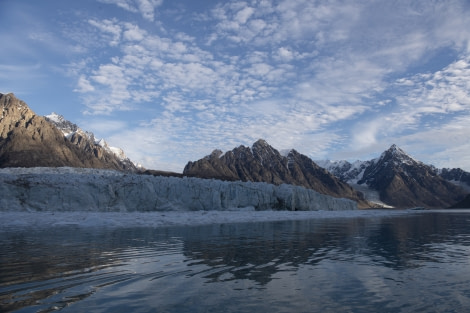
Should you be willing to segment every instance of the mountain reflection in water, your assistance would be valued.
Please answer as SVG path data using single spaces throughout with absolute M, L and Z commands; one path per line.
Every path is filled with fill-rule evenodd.
M 470 227 L 470 211 L 443 213 L 429 212 L 390 217 L 326 219 L 277 222 L 249 223 L 167 228 L 129 228 L 99 229 L 68 226 L 42 230 L 9 231 L 0 234 L 0 311 L 47 312 L 61 309 L 65 311 L 120 312 L 208 312 L 251 312 L 258 311 L 285 312 L 375 312 L 379 310 L 389 312 L 438 311 L 465 312 L 470 308 L 470 269 L 469 265 Z

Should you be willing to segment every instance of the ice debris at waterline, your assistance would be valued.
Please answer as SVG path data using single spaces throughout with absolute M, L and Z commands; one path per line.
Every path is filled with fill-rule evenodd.
M 352 200 L 336 198 L 318 193 L 312 190 L 301 187 L 289 185 L 277 186 L 265 183 L 231 182 L 193 178 L 158 177 L 134 174 L 127 174 L 116 171 L 108 170 L 65 168 L 0 168 L 0 211 L 92 211 L 96 212 L 117 211 L 123 212 L 170 211 L 191 211 L 232 210 L 242 208 L 256 210 L 299 210 L 303 211 L 322 210 L 357 210 L 357 204 Z

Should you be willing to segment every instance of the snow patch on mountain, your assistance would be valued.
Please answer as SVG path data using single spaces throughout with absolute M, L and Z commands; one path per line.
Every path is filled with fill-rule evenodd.
M 45 119 L 54 125 L 63 133 L 65 137 L 70 138 L 74 133 L 78 132 L 83 135 L 87 135 L 86 137 L 95 139 L 94 138 L 93 134 L 91 133 L 86 132 L 81 129 L 75 124 L 65 119 L 63 116 L 54 112 L 50 114 L 43 117 L 47 118 Z
M 325 169 L 343 181 L 349 184 L 357 184 L 363 177 L 366 168 L 376 161 L 375 160 L 365 161 L 360 161 L 358 160 L 351 163 L 351 162 L 344 160 L 337 161 L 325 160 L 318 160 L 314 162 L 319 166 Z
M 121 148 L 109 146 L 105 139 L 96 139 L 92 132 L 85 131 L 77 125 L 67 120 L 62 116 L 54 112 L 50 114 L 43 117 L 47 120 L 53 124 L 63 133 L 66 138 L 70 138 L 72 136 L 77 133 L 91 140 L 97 145 L 103 147 L 106 151 L 115 155 L 122 161 L 126 160 L 127 158 L 124 152 Z
M 378 159 L 376 163 L 382 161 L 386 159 L 392 160 L 395 166 L 412 165 L 418 164 L 422 164 L 422 162 L 416 160 L 396 145 L 394 143 L 388 150 L 384 151 Z

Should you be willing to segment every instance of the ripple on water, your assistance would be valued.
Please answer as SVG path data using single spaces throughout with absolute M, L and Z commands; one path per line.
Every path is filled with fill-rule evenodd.
M 467 213 L 428 213 L 403 216 L 346 218 L 238 224 L 220 224 L 192 227 L 91 229 L 65 226 L 47 230 L 4 232 L 0 243 L 0 295 L 1 311 L 40 312 L 61 311 L 124 312 L 147 312 L 155 310 L 166 312 L 248 312 L 259 311 L 282 312 L 393 312 L 436 311 L 464 312 L 470 305 L 470 268 L 469 264 L 470 230 L 466 225 Z

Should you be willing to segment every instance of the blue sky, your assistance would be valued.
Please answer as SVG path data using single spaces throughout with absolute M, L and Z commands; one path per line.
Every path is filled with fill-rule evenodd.
M 12 92 L 27 103 L 37 114 L 45 115 L 54 111 L 115 146 L 121 147 L 132 160 L 152 169 L 181 171 L 188 161 L 199 159 L 217 148 L 225 151 L 241 145 L 249 146 L 261 137 L 279 150 L 294 148 L 314 159 L 371 159 L 394 143 L 421 161 L 441 167 L 460 167 L 470 172 L 470 3 L 466 1 L 360 1 L 264 0 L 244 1 L 112 0 L 0 0 L 0 93 Z

